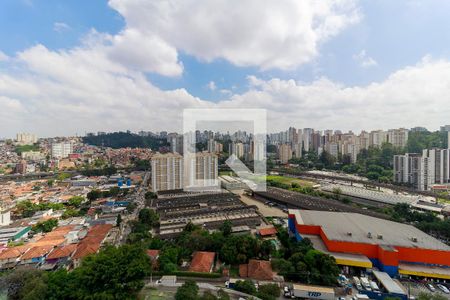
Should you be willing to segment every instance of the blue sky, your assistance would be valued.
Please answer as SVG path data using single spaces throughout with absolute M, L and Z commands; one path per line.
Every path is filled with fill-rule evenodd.
M 446 58 L 450 56 L 450 20 L 449 15 L 450 1 L 429 1 L 428 5 L 415 1 L 370 1 L 366 0 L 361 3 L 362 20 L 355 25 L 344 30 L 341 34 L 320 46 L 321 55 L 309 64 L 301 66 L 291 71 L 274 70 L 260 71 L 258 67 L 237 67 L 223 59 L 217 59 L 211 62 L 203 62 L 192 56 L 182 53 L 180 59 L 184 66 L 184 75 L 173 78 L 153 73 L 147 74 L 151 81 L 164 90 L 179 88 L 186 88 L 190 93 L 203 99 L 220 100 L 226 96 L 220 90 L 224 89 L 242 93 L 248 88 L 246 77 L 251 74 L 266 80 L 275 77 L 283 79 L 293 79 L 303 82 L 309 82 L 322 76 L 347 85 L 359 85 L 381 80 L 397 69 L 414 64 L 426 55 Z M 125 22 L 119 13 L 108 6 L 107 1 L 71 0 L 66 1 L 50 0 L 45 1 L 27 0 L 5 0 L 0 2 L 0 50 L 9 55 L 40 43 L 51 49 L 71 48 L 77 45 L 82 37 L 93 28 L 99 32 L 116 34 L 125 26 Z M 362 68 L 354 56 L 364 51 L 377 62 L 376 66 Z M 55 31 L 55 23 L 64 23 L 70 27 L 59 32 Z M 214 91 L 208 88 L 209 81 L 214 81 L 217 87 Z M 443 9 L 435 9 L 439 5 Z
M 440 115 L 430 119 L 432 115 L 443 112 L 439 105 L 447 92 L 443 80 L 450 55 L 450 0 L 390 1 L 349 0 L 335 6 L 332 1 L 321 2 L 316 8 L 315 1 L 300 1 L 286 0 L 279 3 L 249 0 L 241 1 L 241 8 L 233 7 L 232 2 L 216 0 L 203 4 L 194 0 L 170 0 L 174 10 L 163 16 L 168 10 L 161 1 L 101 0 L 66 0 L 5 0 L 0 2 L 0 51 L 10 59 L 0 59 L 0 75 L 4 75 L 4 86 L 0 77 L 0 102 L 15 109 L 24 106 L 30 115 L 40 110 L 33 104 L 47 102 L 60 108 L 75 105 L 72 110 L 86 111 L 80 104 L 98 105 L 101 110 L 109 108 L 104 99 L 109 92 L 112 97 L 127 91 L 110 112 L 101 115 L 115 114 L 123 118 L 125 110 L 134 106 L 117 109 L 134 96 L 135 106 L 148 105 L 154 113 L 170 110 L 161 103 L 167 103 L 175 110 L 197 105 L 204 106 L 209 102 L 221 105 L 263 107 L 279 114 L 283 105 L 289 103 L 298 108 L 284 112 L 283 118 L 299 127 L 343 128 L 341 117 L 343 113 L 355 116 L 347 129 L 357 129 L 402 126 L 429 126 L 435 128 L 447 121 Z M 426 93 L 411 100 L 421 103 L 431 97 L 437 104 L 428 108 L 430 115 L 415 119 L 417 112 L 411 112 L 402 119 L 391 118 L 381 125 L 377 116 L 386 115 L 385 105 L 396 98 L 400 109 L 410 97 L 413 79 L 435 84 Z M 63 65 L 80 66 L 80 74 L 87 75 L 76 82 L 56 76 Z M 92 127 L 108 130 L 85 114 L 71 126 Z M 79 88 L 94 79 L 104 79 L 96 92 Z M 316 105 L 318 98 L 325 100 L 316 107 L 330 109 L 319 116 L 304 109 Z M 25 129 L 35 126 L 18 119 L 9 119 L 10 125 Z M 36 119 L 42 131 L 51 133 L 51 122 Z M 30 88 L 30 93 L 25 93 L 23 88 L 11 89 L 12 80 Z M 41 88 L 43 79 L 48 84 L 58 83 L 50 93 Z M 122 125 L 145 130 L 146 124 L 126 123 Z M 370 116 L 364 103 L 373 105 L 377 115 Z M 75 90 L 97 97 L 74 95 L 64 98 Z M 102 90 L 113 81 L 118 91 Z M 335 22 L 324 30 L 307 26 L 326 25 Z M 94 40 L 93 45 L 82 44 L 88 36 Z M 65 134 L 70 129 L 62 128 L 57 133 Z M 407 120 L 417 119 L 417 124 Z M 164 123 L 155 120 L 157 126 Z

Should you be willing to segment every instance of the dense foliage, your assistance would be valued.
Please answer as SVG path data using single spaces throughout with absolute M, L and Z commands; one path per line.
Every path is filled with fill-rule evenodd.
M 159 139 L 154 137 L 148 136 L 141 136 L 127 132 L 116 132 L 112 133 L 108 133 L 103 135 L 92 136 L 88 136 L 83 138 L 83 142 L 91 145 L 108 147 L 115 148 L 128 148 L 126 147 L 135 148 L 146 148 L 157 149 L 163 146 L 168 146 L 167 140 L 163 139 Z
M 335 285 L 340 271 L 333 257 L 314 249 L 311 242 L 306 238 L 299 242 L 290 237 L 284 228 L 278 227 L 278 237 L 283 246 L 279 258 L 274 258 L 272 261 L 273 268 L 279 272 L 279 274 L 290 280 L 304 282 L 312 284 L 331 285 Z
M 199 288 L 195 282 L 188 279 L 182 286 L 178 288 L 175 296 L 175 300 L 229 300 L 230 298 L 228 294 L 221 289 L 217 292 L 217 296 L 213 294 L 213 293 L 209 291 L 205 291 L 202 296 L 199 296 Z
M 46 233 L 52 231 L 53 229 L 54 228 L 58 226 L 58 220 L 53 218 L 45 221 L 39 222 L 37 224 L 33 226 L 33 231 L 38 232 L 42 232 Z
M 81 174 L 85 176 L 109 176 L 113 175 L 117 173 L 117 169 L 113 166 L 106 166 L 102 168 L 93 168 L 87 167 L 81 170 Z
M 28 270 L 16 270 L 0 279 L 0 288 L 5 288 L 8 293 L 8 299 L 126 299 L 135 299 L 137 293 L 144 285 L 143 279 L 149 274 L 150 261 L 143 248 L 135 245 L 125 245 L 118 247 L 108 246 L 97 254 L 86 257 L 80 266 L 71 272 L 60 270 L 48 273 L 34 269 Z
M 268 284 L 260 285 L 257 290 L 254 284 L 251 280 L 238 280 L 235 284 L 235 290 L 251 295 L 252 295 L 264 300 L 274 300 L 279 298 L 280 294 L 280 289 L 277 284 Z

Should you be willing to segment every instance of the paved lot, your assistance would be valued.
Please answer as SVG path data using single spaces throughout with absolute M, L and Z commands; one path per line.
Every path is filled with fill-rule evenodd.
M 275 207 L 271 207 L 246 195 L 242 193 L 239 193 L 242 201 L 246 204 L 249 205 L 254 205 L 258 207 L 258 209 L 263 216 L 268 217 L 280 217 L 287 218 L 288 215 L 280 209 Z
M 450 294 L 446 294 L 437 288 L 436 284 L 432 284 L 436 287 L 436 292 L 432 292 L 428 289 L 424 283 L 419 282 L 401 281 L 402 284 L 408 289 L 409 286 L 410 294 L 413 296 L 417 297 L 420 293 L 433 294 L 438 294 L 447 298 L 450 299 Z M 450 284 L 447 284 L 447 288 L 448 286 L 449 288 Z

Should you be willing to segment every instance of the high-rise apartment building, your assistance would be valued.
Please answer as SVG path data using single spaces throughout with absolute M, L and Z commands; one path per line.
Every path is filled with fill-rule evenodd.
M 180 135 L 176 133 L 171 133 L 167 135 L 167 140 L 169 143 L 171 152 L 181 154 L 182 156 L 183 152 L 183 146 L 184 148 L 183 141 L 183 135 Z
M 369 146 L 380 147 L 381 147 L 383 143 L 387 142 L 388 137 L 386 136 L 388 135 L 386 131 L 378 130 L 376 131 L 371 131 L 369 134 Z
M 292 150 L 290 145 L 288 144 L 281 144 L 279 147 L 278 151 L 280 162 L 283 164 L 288 163 L 289 160 L 292 159 Z
M 169 154 L 158 154 L 154 155 L 151 159 L 152 173 L 152 187 L 154 192 L 169 190 L 183 189 L 184 180 L 183 167 L 183 158 L 180 154 L 176 153 L 171 153 Z
M 313 149 L 311 149 L 312 139 L 312 135 L 314 131 L 312 128 L 304 128 L 303 131 L 302 135 L 303 147 L 306 152 L 308 152 Z
M 412 154 L 398 155 L 394 156 L 394 182 L 401 183 L 407 183 L 422 191 L 430 190 L 435 184 L 450 184 L 450 149 L 436 149 L 427 149 L 423 150 L 422 155 L 418 154 Z
M 330 142 L 325 144 L 324 150 L 337 159 L 339 154 L 339 147 L 338 143 L 334 142 Z
M 391 143 L 394 147 L 401 148 L 402 148 L 406 147 L 408 139 L 409 130 L 407 129 L 401 128 L 399 129 L 392 129 L 388 130 L 387 135 L 387 142 Z
M 202 152 L 189 155 L 185 155 L 184 157 L 177 153 L 159 154 L 154 155 L 151 160 L 152 172 L 152 187 L 154 192 L 173 190 L 188 188 L 211 187 L 218 187 L 218 158 L 215 153 Z
M 52 158 L 57 159 L 66 158 L 70 155 L 69 154 L 73 153 L 73 148 L 72 143 L 68 142 L 62 142 L 60 143 L 53 143 L 51 146 L 51 152 Z
M 194 154 L 183 157 L 188 161 L 184 161 L 184 188 L 192 188 L 194 189 L 202 187 L 219 187 L 218 176 L 218 157 L 213 153 L 203 152 Z
M 16 140 L 18 144 L 24 145 L 28 145 L 33 144 L 37 142 L 37 137 L 35 134 L 27 133 L 17 133 L 16 136 Z
M 302 143 L 297 143 L 295 144 L 294 145 L 293 150 L 293 154 L 295 158 L 301 158 L 303 154 L 302 151 L 303 153 L 303 147 Z
M 234 154 L 237 158 L 241 158 L 244 157 L 245 152 L 244 151 L 244 144 L 240 142 L 233 142 L 230 144 L 231 150 L 231 154 Z
M 413 186 L 418 189 L 419 178 L 421 171 L 421 163 L 422 156 L 417 153 L 408 153 L 404 155 L 395 155 L 393 164 L 394 166 L 394 182 L 401 183 L 409 184 Z

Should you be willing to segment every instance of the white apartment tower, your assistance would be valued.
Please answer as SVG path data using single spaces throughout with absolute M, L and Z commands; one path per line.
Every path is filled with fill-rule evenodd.
M 17 143 L 23 145 L 28 145 L 33 144 L 37 142 L 37 137 L 35 134 L 27 133 L 17 133 L 16 136 Z
M 153 156 L 151 160 L 152 172 L 152 187 L 154 192 L 169 190 L 183 189 L 184 176 L 183 171 L 183 158 L 180 154 L 176 153 L 171 153 L 169 154 L 157 154 Z
M 72 143 L 68 142 L 63 142 L 59 143 L 53 143 L 51 146 L 51 152 L 52 158 L 59 159 L 63 158 L 67 158 L 69 155 L 69 154 L 73 153 L 73 148 Z

